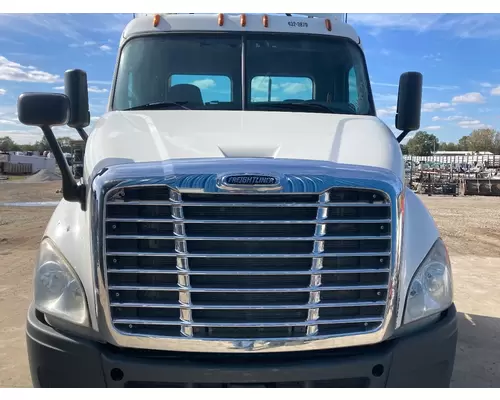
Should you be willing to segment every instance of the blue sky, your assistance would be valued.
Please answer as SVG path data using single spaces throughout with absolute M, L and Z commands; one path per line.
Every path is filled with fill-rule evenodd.
M 410 70 L 422 72 L 424 76 L 424 88 L 421 128 L 437 135 L 441 141 L 456 141 L 476 128 L 487 127 L 500 128 L 500 14 L 349 14 L 348 19 L 361 36 L 366 54 L 376 105 L 380 117 L 393 129 L 399 75 Z M 120 33 L 133 15 L 125 14 L 0 14 L 0 136 L 9 135 L 19 143 L 34 142 L 40 138 L 39 130 L 20 125 L 15 116 L 16 100 L 20 93 L 28 91 L 61 91 L 62 79 L 65 69 L 82 68 L 88 72 L 91 112 L 94 119 L 105 112 L 116 56 Z M 272 82 L 286 90 L 308 89 L 308 82 L 287 83 Z M 58 135 L 76 134 L 68 128 L 56 128 Z M 199 84 L 209 92 L 213 82 L 205 80 Z

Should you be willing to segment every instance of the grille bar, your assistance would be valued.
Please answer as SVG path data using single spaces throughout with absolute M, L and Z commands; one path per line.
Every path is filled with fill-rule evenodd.
M 391 253 L 387 252 L 339 253 L 310 253 L 298 254 L 292 253 L 284 254 L 204 254 L 182 253 L 147 252 L 107 252 L 106 255 L 119 257 L 120 256 L 155 257 L 175 257 L 181 255 L 191 258 L 298 258 L 319 257 L 317 256 L 326 257 L 389 257 Z
M 192 241 L 202 241 L 206 240 L 215 241 L 229 241 L 227 240 L 236 241 L 288 241 L 292 240 L 292 237 L 214 237 L 188 237 L 184 235 L 166 236 L 138 235 L 107 235 L 105 239 L 121 239 L 144 240 L 167 240 L 182 239 Z M 315 236 L 313 237 L 293 237 L 294 241 L 320 241 L 329 240 L 333 241 L 352 240 L 390 240 L 391 236 Z
M 272 270 L 263 271 L 225 270 L 193 271 L 182 271 L 192 276 L 227 276 L 238 275 L 261 276 L 270 275 L 268 276 L 282 275 L 286 276 L 301 275 L 309 275 L 317 272 L 317 270 L 310 269 L 310 270 L 285 271 L 281 270 L 274 271 Z M 135 268 L 129 268 L 125 269 L 108 269 L 108 274 L 156 274 L 177 275 L 180 270 Z M 332 270 L 324 269 L 320 270 L 322 274 L 357 274 L 388 273 L 391 271 L 386 268 L 374 268 L 370 269 L 338 269 Z
M 215 224 L 313 224 L 315 225 L 319 222 L 316 220 L 244 220 L 222 219 L 213 219 L 208 220 L 200 219 L 193 220 L 176 218 L 177 219 L 168 219 L 164 218 L 160 219 L 156 218 L 107 218 L 105 222 L 124 222 L 147 223 L 162 223 L 183 222 L 186 224 L 208 224 L 206 223 Z M 321 222 L 328 224 L 379 224 L 390 223 L 391 219 L 327 219 Z
M 107 205 L 134 206 L 173 206 L 182 205 L 190 207 L 252 207 L 250 208 L 258 207 L 283 208 L 281 207 L 299 208 L 324 207 L 339 207 L 343 208 L 348 207 L 353 207 L 357 208 L 362 207 L 369 207 L 386 208 L 391 205 L 384 203 L 333 203 L 328 202 L 306 203 L 248 203 L 240 202 L 242 203 L 219 202 L 195 203 L 190 202 L 188 203 L 165 201 L 118 201 L 116 202 L 107 202 Z
M 351 324 L 378 323 L 383 322 L 383 318 L 353 318 L 343 319 L 319 320 L 300 322 L 287 322 L 253 323 L 209 323 L 176 321 L 172 321 L 155 319 L 145 320 L 147 319 L 137 319 L 126 318 L 122 319 L 115 319 L 115 324 L 146 325 L 173 326 L 185 326 L 190 328 L 195 327 L 221 328 L 244 327 L 263 327 L 292 327 L 301 326 L 308 327 L 316 325 Z
M 120 308 L 156 308 L 179 309 L 184 307 L 188 307 L 192 310 L 277 310 L 300 309 L 323 308 L 337 308 L 360 307 L 377 307 L 386 305 L 386 301 L 374 301 L 372 302 L 348 302 L 328 303 L 306 304 L 298 305 L 294 304 L 261 306 L 255 305 L 246 306 L 242 305 L 206 305 L 192 304 L 188 305 L 163 303 L 136 303 L 112 302 L 109 306 Z
M 233 292 L 240 293 L 269 293 L 278 292 L 276 293 L 289 292 L 293 293 L 300 292 L 310 292 L 313 287 L 293 288 L 196 288 L 184 286 L 175 287 L 163 286 L 143 286 L 121 285 L 109 285 L 109 290 L 124 291 L 156 291 L 179 292 L 181 293 L 188 290 L 192 293 L 194 292 L 205 293 L 229 293 Z M 314 287 L 314 291 L 325 291 L 374 290 L 387 290 L 389 285 L 363 285 L 349 286 L 345 286 L 320 286 Z M 178 274 L 187 278 L 188 274 Z

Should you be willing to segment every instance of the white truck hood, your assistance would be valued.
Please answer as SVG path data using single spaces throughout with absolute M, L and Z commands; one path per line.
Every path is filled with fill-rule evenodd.
M 191 158 L 257 157 L 318 160 L 378 167 L 390 170 L 403 180 L 404 165 L 399 146 L 391 130 L 376 117 L 307 113 L 266 112 L 160 110 L 162 111 L 112 112 L 108 113 L 98 120 L 88 140 L 85 156 L 86 175 L 105 166 L 123 163 L 161 161 L 172 159 Z

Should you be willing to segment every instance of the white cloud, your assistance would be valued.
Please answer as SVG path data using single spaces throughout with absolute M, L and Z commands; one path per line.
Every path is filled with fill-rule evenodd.
M 79 47 L 84 47 L 95 46 L 97 43 L 94 41 L 84 41 L 84 42 L 80 44 L 78 43 L 73 43 L 68 46 L 70 47 L 76 48 Z
M 391 106 L 391 107 L 379 109 L 377 109 L 377 114 L 380 118 L 381 117 L 392 115 L 395 115 L 397 110 L 397 106 Z
M 41 14 L 22 14 L 0 14 L 0 36 L 9 37 L 13 32 L 38 37 L 44 40 L 51 41 L 62 39 L 69 39 L 77 43 L 83 43 L 88 40 L 90 34 L 100 32 L 108 34 L 113 33 L 119 34 L 131 19 L 133 14 L 114 14 L 108 13 L 87 15 L 83 14 L 51 14 L 47 13 Z
M 423 89 L 432 90 L 442 91 L 449 90 L 455 90 L 460 88 L 458 86 L 448 85 L 438 85 L 436 86 L 423 86 Z M 400 86 L 399 85 L 395 83 L 389 83 L 372 81 L 370 82 L 372 86 L 377 86 L 394 87 L 396 88 Z
M 108 89 L 104 88 L 99 88 L 95 86 L 89 86 L 88 88 L 88 92 L 95 93 L 107 93 L 108 91 Z
M 111 47 L 107 45 L 102 45 L 98 48 L 100 48 L 100 50 L 107 52 L 111 51 Z
M 450 104 L 448 103 L 443 102 L 439 103 L 426 103 L 422 104 L 422 112 L 432 112 L 438 110 L 448 109 L 450 106 Z
M 19 125 L 19 123 L 13 120 L 5 119 L 0 119 L 0 125 Z
M 283 89 L 284 93 L 290 94 L 294 94 L 303 92 L 312 91 L 312 86 L 310 82 L 305 83 L 293 82 L 285 82 L 287 83 L 280 84 L 280 88 Z
M 450 108 L 450 104 L 442 102 L 443 103 L 426 103 L 422 104 L 421 112 L 433 112 L 441 110 L 453 110 L 453 108 Z M 382 116 L 395 115 L 397 110 L 397 106 L 390 107 L 385 107 L 377 110 L 377 115 Z M 435 121 L 439 120 L 439 117 L 435 117 L 431 120 Z
M 482 123 L 478 120 L 464 120 L 466 121 L 462 121 L 458 122 L 458 125 L 462 126 L 463 125 L 474 125 Z
M 88 92 L 93 93 L 107 93 L 108 91 L 108 89 L 104 88 L 99 88 L 95 86 L 89 86 L 88 88 Z M 53 87 L 54 90 L 63 90 L 65 89 L 64 86 L 56 86 L 58 87 Z
M 281 90 L 287 94 L 295 94 L 305 92 L 312 92 L 312 82 L 308 79 L 303 79 L 303 82 L 286 82 L 274 83 L 270 86 L 272 90 Z M 251 88 L 252 92 L 267 92 L 269 88 L 269 77 L 261 76 L 263 77 L 255 77 L 252 81 L 252 86 Z
M 437 130 L 441 129 L 441 126 L 437 126 L 436 125 L 432 126 L 428 126 L 423 129 L 425 130 Z
M 0 130 L 0 137 L 9 136 L 15 143 L 23 145 L 24 144 L 32 144 L 41 139 L 43 135 L 38 128 L 30 131 L 8 130 Z
M 251 88 L 252 92 L 256 91 L 263 92 L 267 92 L 269 87 L 269 78 L 267 77 L 255 77 L 254 79 L 253 77 L 251 84 Z M 275 90 L 279 89 L 279 85 L 275 84 L 271 84 L 271 88 Z
M 348 15 L 348 22 L 354 25 L 362 25 L 374 28 L 383 29 L 410 30 L 422 32 L 433 26 L 440 18 L 440 15 L 432 14 L 358 14 L 354 13 Z
M 59 75 L 55 75 L 50 73 L 38 70 L 34 70 L 15 62 L 13 62 L 2 56 L 0 56 L 0 80 L 23 82 L 31 82 L 54 83 L 59 79 Z
M 397 102 L 398 97 L 397 94 L 389 94 L 373 93 L 373 97 L 375 102 L 388 102 L 393 103 Z
M 7 91 L 8 90 L 0 88 L 0 95 L 5 95 Z
M 382 55 L 387 56 L 391 54 L 391 51 L 387 49 L 384 49 L 384 48 L 380 50 L 380 52 Z
M 467 119 L 467 117 L 456 115 L 452 116 L 444 117 L 434 116 L 432 119 L 432 121 L 453 121 Z
M 372 34 L 377 34 L 384 30 L 400 30 L 413 31 L 419 33 L 431 31 L 442 31 L 447 32 L 456 37 L 465 38 L 485 38 L 500 37 L 500 14 L 355 14 L 349 14 L 349 22 L 355 25 L 361 25 L 372 28 Z
M 466 120 L 458 122 L 458 126 L 464 129 L 477 129 L 490 128 L 493 126 L 485 124 L 480 121 L 476 119 L 477 120 Z
M 423 58 L 424 60 L 428 60 L 438 62 L 442 61 L 441 54 L 442 53 L 435 53 L 437 54 L 432 54 L 424 55 Z
M 491 83 L 487 82 L 482 82 L 481 81 L 480 86 L 485 88 L 489 88 L 493 86 Z
M 496 86 L 498 87 L 493 88 L 490 93 L 493 96 L 500 96 L 500 86 Z
M 216 86 L 216 82 L 212 79 L 203 79 L 201 80 L 196 80 L 192 82 L 191 83 L 191 84 L 196 86 L 202 90 L 205 89 L 211 89 L 215 87 Z
M 478 92 L 472 92 L 456 96 L 452 98 L 452 103 L 456 104 L 457 103 L 484 103 L 486 100 L 482 94 Z
M 89 84 L 106 85 L 110 85 L 113 83 L 110 81 L 92 80 L 89 80 L 88 83 Z

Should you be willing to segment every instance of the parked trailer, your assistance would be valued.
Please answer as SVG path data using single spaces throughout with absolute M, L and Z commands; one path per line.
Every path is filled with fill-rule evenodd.
M 27 175 L 32 174 L 32 164 L 20 163 L 16 163 L 16 164 L 8 162 L 4 162 L 0 167 L 0 171 L 4 174 L 13 175 Z
M 461 194 L 465 195 L 484 196 L 500 196 L 500 179 L 478 178 L 464 178 L 461 183 Z
M 48 157 L 21 155 L 11 154 L 9 157 L 9 163 L 14 164 L 31 164 L 31 173 L 35 173 L 43 169 L 50 170 L 48 171 L 54 172 L 56 167 L 56 162 L 54 158 L 48 158 Z

